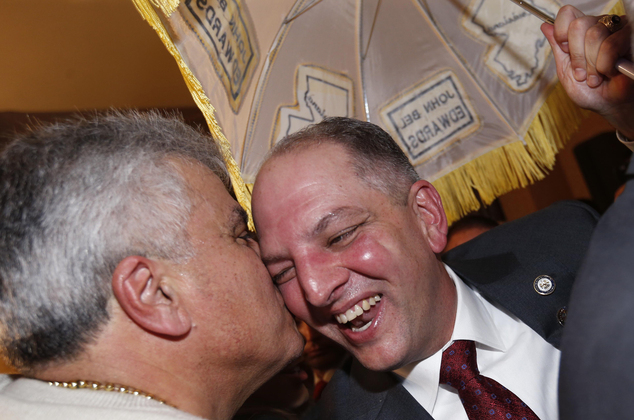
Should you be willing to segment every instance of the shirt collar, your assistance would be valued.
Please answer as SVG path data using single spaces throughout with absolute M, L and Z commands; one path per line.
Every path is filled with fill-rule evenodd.
M 506 348 L 496 328 L 492 318 L 482 301 L 482 297 L 475 291 L 470 288 L 456 275 L 452 269 L 445 265 L 446 270 L 456 286 L 457 295 L 457 307 L 456 318 L 452 335 L 450 341 L 440 350 L 433 355 L 421 361 L 412 363 L 396 370 L 396 374 L 402 377 L 408 382 L 407 388 L 415 397 L 428 412 L 432 412 L 436 401 L 439 385 L 440 368 L 442 359 L 442 352 L 456 340 L 471 340 L 481 345 L 504 352 Z

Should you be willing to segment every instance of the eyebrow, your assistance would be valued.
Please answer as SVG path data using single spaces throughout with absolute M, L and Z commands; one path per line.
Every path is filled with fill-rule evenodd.
M 352 214 L 357 214 L 363 212 L 359 209 L 352 207 L 347 206 L 345 207 L 340 207 L 330 212 L 326 215 L 321 218 L 315 227 L 312 231 L 309 236 L 317 236 L 325 231 L 331 222 L 335 221 L 343 217 L 348 216 Z
M 271 264 L 274 264 L 278 262 L 288 259 L 282 256 L 264 257 L 263 255 L 262 259 L 262 263 L 263 262 L 265 266 L 267 266 Z

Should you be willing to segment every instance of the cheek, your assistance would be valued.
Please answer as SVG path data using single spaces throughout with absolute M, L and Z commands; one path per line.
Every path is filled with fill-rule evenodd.
M 244 277 L 252 280 L 251 283 L 255 282 L 256 284 L 255 288 L 264 288 L 269 291 L 275 289 L 269 272 L 264 264 L 261 260 L 259 254 L 253 249 L 242 248 L 242 258 L 239 260 L 234 259 L 233 267 L 234 266 L 236 270 L 242 271 Z
M 279 317 L 281 305 L 281 299 L 273 284 L 266 268 L 254 251 L 244 247 L 235 249 L 229 255 L 232 259 L 230 264 L 225 264 L 232 269 L 223 275 L 218 275 L 218 280 L 212 285 L 210 293 L 216 296 L 215 303 L 225 305 L 224 312 L 237 322 L 241 323 L 247 327 L 251 327 L 252 320 L 261 317 Z M 209 267 L 210 272 L 218 272 L 219 265 L 215 267 Z
M 296 278 L 279 286 L 279 290 L 282 295 L 284 302 L 291 313 L 303 320 L 309 319 L 309 311 L 301 289 Z
M 387 275 L 393 275 L 395 271 L 399 269 L 396 259 L 399 253 L 398 250 L 390 246 L 388 241 L 365 236 L 355 241 L 345 254 L 345 264 L 349 269 L 372 278 L 386 278 Z

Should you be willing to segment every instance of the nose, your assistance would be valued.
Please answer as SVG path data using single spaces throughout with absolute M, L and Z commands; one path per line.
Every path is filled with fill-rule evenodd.
M 305 299 L 312 305 L 316 307 L 323 307 L 332 303 L 336 300 L 338 292 L 345 285 L 349 278 L 349 271 L 344 267 L 338 265 L 326 256 L 309 256 L 298 264 L 296 259 L 296 272 L 299 283 L 304 293 Z

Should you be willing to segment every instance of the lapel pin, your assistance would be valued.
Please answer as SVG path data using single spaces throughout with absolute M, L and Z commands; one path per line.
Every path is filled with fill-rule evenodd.
M 556 286 L 553 278 L 547 275 L 540 275 L 534 280 L 533 285 L 535 291 L 539 294 L 545 296 L 552 294 L 554 291 Z

